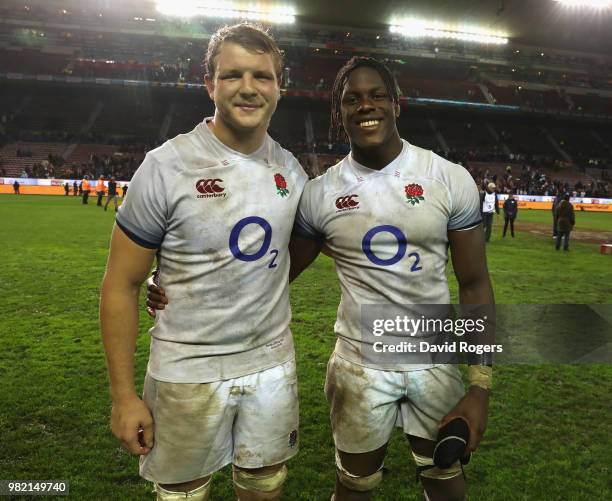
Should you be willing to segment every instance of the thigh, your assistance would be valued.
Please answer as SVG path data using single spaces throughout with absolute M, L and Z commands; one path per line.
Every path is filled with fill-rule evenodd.
M 387 443 L 395 425 L 399 409 L 399 401 L 403 396 L 402 373 L 372 369 L 349 362 L 334 353 L 328 364 L 325 391 L 327 399 L 331 406 L 330 413 L 332 430 L 336 448 L 347 453 L 364 453 L 378 449 Z
M 283 364 L 242 378 L 242 392 L 233 430 L 234 449 L 232 461 L 237 467 L 249 469 L 273 465 L 283 462 L 294 456 L 298 450 L 299 407 L 295 360 L 293 359 Z
M 430 440 L 436 440 L 440 421 L 458 402 L 463 396 L 465 391 L 460 372 L 455 365 L 443 365 L 420 371 L 405 372 L 406 384 L 406 399 L 400 404 L 402 426 L 405 434 Z
M 232 442 L 232 424 L 236 408 L 235 398 L 231 393 L 231 380 L 208 383 L 188 384 L 168 383 L 155 380 L 147 374 L 143 399 L 151 411 L 154 421 L 154 446 L 151 452 L 140 459 L 140 474 L 148 480 L 162 484 L 173 484 L 182 483 L 209 475 L 231 462 Z

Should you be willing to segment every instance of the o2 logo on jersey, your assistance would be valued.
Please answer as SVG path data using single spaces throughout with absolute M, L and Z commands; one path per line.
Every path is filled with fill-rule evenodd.
M 353 195 L 343 196 L 336 199 L 335 205 L 338 210 L 335 212 L 341 212 L 355 209 L 359 208 L 359 201 L 354 199 L 358 198 L 358 195 L 354 194 Z
M 236 259 L 246 262 L 251 262 L 256 261 L 262 258 L 266 255 L 273 256 L 268 266 L 271 269 L 277 267 L 275 260 L 279 253 L 278 249 L 273 249 L 268 253 L 272 238 L 272 228 L 269 222 L 263 218 L 256 216 L 250 216 L 241 220 L 235 225 L 231 231 L 229 241 L 229 246 L 230 250 Z M 239 242 L 239 238 L 241 233 L 245 227 L 252 224 L 260 226 L 264 231 L 264 238 L 260 248 L 255 252 L 251 254 L 246 254 L 240 249 Z
M 402 260 L 406 254 L 408 245 L 407 239 L 403 232 L 397 227 L 390 225 L 380 225 L 369 230 L 364 236 L 362 240 L 362 249 L 367 258 L 373 263 L 379 266 L 392 266 Z M 395 255 L 387 259 L 379 258 L 373 251 L 371 247 L 372 239 L 380 233 L 389 233 L 393 235 L 397 241 L 397 251 Z M 409 271 L 414 272 L 422 270 L 422 266 L 419 266 L 420 260 L 420 255 L 416 252 L 410 252 L 407 257 L 415 259 L 414 260 Z
M 197 195 L 197 198 L 213 198 L 226 197 L 225 188 L 221 184 L 224 180 L 217 178 L 215 179 L 201 179 L 197 181 L 195 186 L 200 195 Z

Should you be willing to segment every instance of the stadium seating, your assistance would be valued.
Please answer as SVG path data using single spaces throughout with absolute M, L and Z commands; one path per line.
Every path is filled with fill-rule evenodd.
M 67 145 L 60 143 L 15 142 L 5 145 L 0 151 L 0 157 L 3 163 L 2 166 L 6 171 L 7 177 L 20 177 L 22 172 L 32 168 L 33 165 L 47 162 L 49 155 L 61 155 L 65 150 Z M 18 150 L 22 152 L 28 152 L 27 156 L 18 156 Z
M 188 132 L 191 130 L 207 116 L 212 116 L 214 112 L 214 106 L 206 94 L 203 93 L 198 99 L 184 100 L 178 101 L 174 103 L 174 109 L 167 137 L 173 137 L 179 134 Z
M 21 130 L 37 131 L 56 130 L 74 134 L 80 131 L 95 108 L 95 101 L 88 97 L 84 96 L 57 95 L 51 94 L 40 94 L 33 96 L 26 106 L 15 120 L 13 125 Z
M 42 74 L 61 74 L 68 65 L 69 61 L 69 57 L 64 54 L 55 54 L 47 52 L 43 53 L 39 50 L 24 48 L 19 48 L 14 50 L 0 49 L 0 71 L 19 73 Z
M 420 147 L 439 151 L 441 147 L 436 138 L 427 117 L 415 117 L 411 116 L 407 113 L 403 113 L 398 121 L 398 129 L 401 136 L 405 138 L 411 143 Z
M 502 140 L 513 153 L 540 156 L 550 156 L 556 159 L 561 159 L 560 153 L 554 147 L 547 138 L 541 126 L 535 125 L 529 121 L 521 122 L 500 121 L 492 123 Z
M 440 118 L 435 118 L 435 124 L 436 128 L 442 135 L 449 147 L 455 150 L 462 151 L 470 150 L 489 151 L 496 150 L 499 146 L 491 134 L 486 128 L 482 120 L 456 120 Z
M 72 152 L 66 159 L 66 162 L 70 164 L 81 164 L 91 162 L 92 155 L 96 155 L 100 157 L 105 156 L 111 156 L 118 150 L 117 146 L 113 145 L 85 144 L 78 144 Z
M 138 94 L 118 95 L 112 100 L 108 99 L 103 102 L 103 107 L 99 116 L 93 125 L 91 132 L 97 135 L 126 137 L 144 141 L 157 139 L 163 120 L 170 109 L 169 104 L 150 100 L 146 94 Z
M 486 159 L 492 173 L 510 163 L 516 169 L 531 163 L 551 177 L 562 174 L 569 181 L 596 179 L 588 168 L 600 172 L 612 166 L 612 131 L 594 122 L 589 115 L 612 116 L 612 99 L 600 90 L 610 88 L 612 70 L 586 54 L 542 52 L 537 48 L 478 47 L 452 41 L 440 44 L 427 40 L 409 40 L 389 35 L 381 37 L 367 31 L 351 33 L 325 26 L 274 27 L 275 34 L 285 52 L 284 95 L 272 120 L 269 132 L 281 144 L 310 162 L 312 152 L 318 153 L 318 173 L 348 152 L 347 144 L 328 142 L 330 92 L 338 69 L 350 56 L 376 50 L 376 57 L 384 60 L 396 77 L 403 96 L 435 101 L 404 100 L 398 126 L 401 135 L 412 143 L 444 154 L 453 160 L 471 164 Z M 0 74 L 23 73 L 18 82 L 4 76 L 0 98 L 0 145 L 9 144 L 1 152 L 6 170 L 18 175 L 24 167 L 68 151 L 67 166 L 90 165 L 92 155 L 117 159 L 122 174 L 141 158 L 144 144 L 151 148 L 165 139 L 190 130 L 215 110 L 204 89 L 189 89 L 182 83 L 202 83 L 205 36 L 217 27 L 212 20 L 174 20 L 161 17 L 153 22 L 108 11 L 102 18 L 92 10 L 68 12 L 35 5 L 20 9 L 0 9 L 0 16 L 13 22 L 0 24 Z M 495 103 L 521 107 L 521 111 L 511 115 L 500 115 L 504 111 L 473 112 L 474 106 L 441 104 L 446 101 L 490 104 L 491 95 Z M 134 144 L 131 160 L 123 163 L 116 153 L 122 144 Z M 16 158 L 16 144 L 27 144 L 34 157 Z M 73 76 L 69 83 L 44 83 L 39 80 L 64 80 Z M 160 82 L 178 84 L 175 88 L 160 88 Z M 309 143 L 306 132 L 312 125 L 313 138 Z M 94 84 L 93 78 L 104 79 L 103 84 Z M 122 80 L 140 80 L 119 85 Z M 567 154 L 575 164 L 570 169 Z M 45 73 L 54 77 L 34 77 Z M 108 79 L 118 79 L 112 86 Z

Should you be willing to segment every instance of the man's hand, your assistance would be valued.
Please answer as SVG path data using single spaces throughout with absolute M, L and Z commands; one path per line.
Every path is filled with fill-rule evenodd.
M 462 417 L 468 422 L 470 434 L 469 441 L 467 448 L 469 452 L 474 452 L 482 439 L 486 429 L 488 416 L 489 391 L 476 386 L 471 386 L 466 394 L 457 404 L 441 421 L 439 426 L 441 427 L 456 417 Z
M 113 404 L 111 415 L 111 429 L 113 433 L 121 442 L 123 447 L 132 454 L 145 455 L 151 451 L 154 443 L 154 438 L 153 419 L 149 410 L 142 400 L 135 396 L 128 400 L 124 400 Z
M 168 304 L 168 300 L 166 296 L 163 288 L 155 284 L 154 277 L 150 277 L 147 281 L 147 298 L 146 302 L 147 308 L 147 313 L 152 317 L 156 316 L 155 310 L 161 310 L 165 309 L 165 305 Z

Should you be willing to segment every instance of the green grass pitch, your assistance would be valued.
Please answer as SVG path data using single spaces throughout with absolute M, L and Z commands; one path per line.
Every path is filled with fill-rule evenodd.
M 137 458 L 125 453 L 110 433 L 107 377 L 97 318 L 99 292 L 114 214 L 91 205 L 83 207 L 78 198 L 0 195 L 2 234 L 0 238 L 0 339 L 2 350 L 0 361 L 0 479 L 68 479 L 72 498 L 82 500 L 124 500 L 153 499 L 150 486 L 138 477 Z M 486 438 L 467 469 L 470 500 L 603 500 L 612 498 L 610 466 L 612 455 L 612 365 L 516 365 L 497 367 Z M 301 421 L 301 452 L 291 463 L 284 498 L 290 500 L 329 500 L 334 481 L 333 446 L 323 388 L 325 368 L 334 343 L 333 324 L 340 293 L 331 259 L 322 256 L 291 287 L 300 389 Z M 612 294 L 612 257 L 599 254 L 597 243 L 572 240 L 570 253 L 555 252 L 548 230 L 551 214 L 547 212 L 525 211 L 519 214 L 516 239 L 501 239 L 500 218 L 496 218 L 493 239 L 487 248 L 489 267 L 498 303 L 611 303 Z M 406 440 L 398 433 L 394 434 L 386 462 L 385 479 L 375 498 L 382 500 L 419 500 L 422 488 L 414 484 L 414 469 Z M 609 239 L 612 231 L 612 214 L 577 213 L 577 229 Z M 137 383 L 140 391 L 148 354 L 148 328 L 151 323 L 143 309 L 137 355 Z M 228 468 L 215 476 L 213 499 L 233 499 Z M 453 297 L 456 301 L 456 287 L 449 269 Z M 589 336 L 587 324 L 578 336 Z

